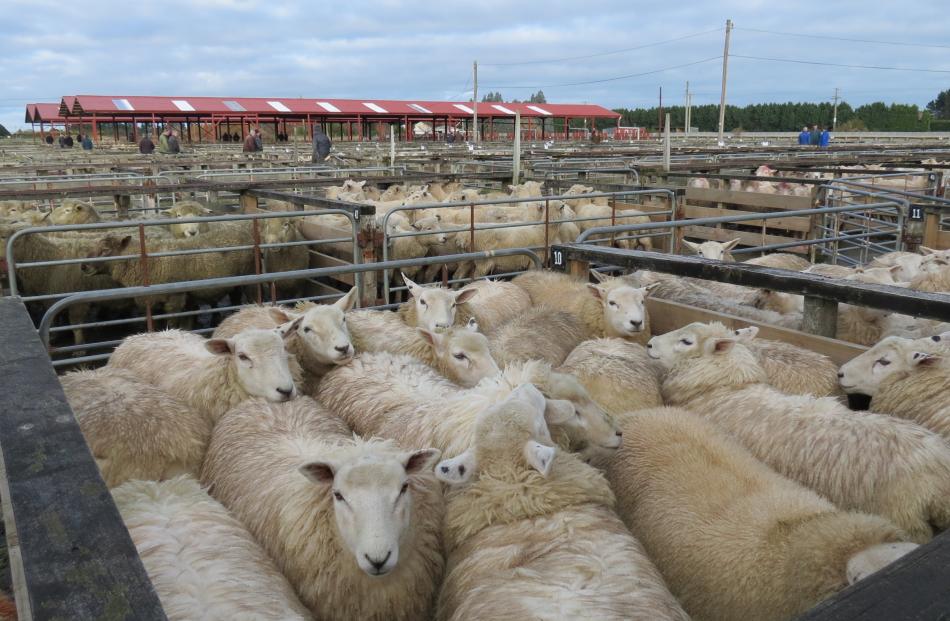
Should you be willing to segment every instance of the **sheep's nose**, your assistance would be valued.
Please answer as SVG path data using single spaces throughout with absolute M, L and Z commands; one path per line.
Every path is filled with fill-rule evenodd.
M 619 438 L 621 438 L 623 434 L 622 431 L 617 430 L 615 435 Z
M 348 344 L 346 345 L 340 346 L 336 346 L 334 349 L 338 352 L 342 354 L 344 354 L 348 353 L 350 349 L 350 345 Z
M 639 321 L 631 320 L 628 322 L 632 325 L 631 326 L 639 328 L 643 324 L 642 320 Z
M 839 379 L 843 379 L 844 375 L 844 373 L 840 371 L 837 374 L 837 376 Z
M 648 349 L 652 349 L 653 345 L 651 342 L 648 342 L 647 347 Z
M 278 393 L 282 395 L 286 399 L 284 400 L 289 400 L 295 391 L 292 385 L 290 388 L 280 387 L 276 389 Z
M 391 551 L 388 551 L 385 556 L 381 560 L 372 558 L 368 554 L 364 554 L 364 556 L 369 563 L 373 566 L 377 573 L 380 572 L 385 565 L 388 560 L 391 556 Z
M 449 324 L 445 323 L 438 323 L 434 326 L 438 329 L 447 329 L 449 328 Z

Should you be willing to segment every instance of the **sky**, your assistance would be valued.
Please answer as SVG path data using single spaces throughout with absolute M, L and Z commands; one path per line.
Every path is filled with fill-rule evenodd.
M 467 100 L 472 94 L 472 60 L 479 60 L 479 96 L 490 90 L 522 100 L 541 87 L 550 103 L 590 102 L 610 107 L 647 107 L 655 105 L 662 85 L 665 104 L 683 104 L 686 81 L 694 93 L 693 105 L 719 103 L 725 19 L 734 21 L 729 62 L 728 102 L 737 105 L 775 101 L 830 101 L 837 86 L 844 100 L 854 105 L 875 101 L 925 104 L 950 85 L 950 16 L 943 0 L 904 0 L 900 3 L 802 0 L 794 2 L 751 0 L 663 3 L 638 1 L 486 0 L 462 3 L 440 0 L 324 3 L 287 0 L 177 0 L 126 2 L 103 0 L 75 3 L 44 0 L 3 0 L 0 25 L 0 123 L 11 129 L 22 127 L 27 102 L 58 102 L 63 95 L 86 94 Z M 741 56 L 838 64 L 893 67 L 901 70 L 865 69 L 749 59 Z M 860 39 L 901 43 L 859 42 L 838 39 Z

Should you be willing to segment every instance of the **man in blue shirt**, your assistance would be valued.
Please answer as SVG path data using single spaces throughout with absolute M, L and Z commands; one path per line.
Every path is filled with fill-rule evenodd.
M 798 145 L 808 145 L 810 140 L 810 134 L 806 125 L 801 132 L 798 137 Z
M 819 147 L 823 148 L 827 148 L 829 145 L 831 136 L 830 135 L 831 127 L 827 127 L 820 135 L 819 142 Z
M 819 129 L 817 124 L 813 124 L 811 129 L 810 136 L 809 144 L 812 146 L 819 146 L 821 133 Z

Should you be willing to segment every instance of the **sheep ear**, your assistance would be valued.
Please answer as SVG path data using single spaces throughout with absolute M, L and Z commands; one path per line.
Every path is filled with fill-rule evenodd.
M 438 333 L 427 330 L 424 328 L 417 328 L 418 333 L 432 348 L 437 349 L 441 345 L 444 338 L 443 334 Z
M 348 312 L 354 308 L 357 298 L 357 287 L 353 287 L 342 297 L 332 305 L 344 312 Z
M 719 338 L 708 341 L 707 350 L 709 353 L 718 354 L 723 354 L 728 352 L 733 348 L 736 343 L 736 339 L 726 338 Z
M 545 411 L 547 404 L 547 400 L 537 387 L 530 383 L 526 383 L 520 385 L 509 394 L 508 400 L 518 400 L 529 404 L 540 414 Z
M 737 238 L 723 244 L 723 248 L 725 252 L 726 251 L 733 249 L 741 240 L 741 238 Z
M 597 271 L 591 268 L 590 274 L 597 282 L 601 283 L 608 279 L 608 276 Z
M 360 188 L 362 188 L 365 186 L 366 182 L 366 180 L 364 180 L 362 181 L 354 184 Z
M 592 284 L 586 285 L 594 297 L 603 302 L 605 302 L 607 297 L 606 292 L 602 287 Z
M 404 272 L 400 272 L 402 276 L 403 280 L 406 284 L 412 297 L 417 298 L 422 291 L 422 287 L 407 277 Z
M 169 216 L 173 216 L 173 212 L 172 208 L 167 209 L 163 210 L 159 213 Z
M 550 471 L 556 451 L 555 447 L 546 446 L 534 441 L 527 441 L 523 448 L 523 453 L 528 464 L 538 471 L 542 476 L 547 477 Z
M 230 339 L 222 339 L 210 339 L 205 344 L 206 349 L 211 353 L 217 355 L 228 355 L 233 353 L 233 346 Z
M 682 240 L 685 245 L 691 249 L 696 253 L 701 253 L 700 244 L 699 244 L 685 240 Z
M 896 265 L 889 268 L 889 272 L 893 275 L 896 275 L 899 270 L 901 269 L 901 265 Z
M 435 217 L 437 221 L 441 223 L 442 221 L 441 215 L 440 214 L 436 214 Z
M 545 403 L 544 414 L 545 421 L 550 425 L 559 425 L 564 424 L 574 419 L 576 412 L 574 405 L 569 400 L 553 399 L 546 399 Z
M 132 240 L 131 234 L 119 240 L 118 247 L 119 250 L 122 251 L 126 250 L 130 244 Z
M 662 283 L 656 282 L 645 286 L 640 289 L 643 291 L 644 297 L 648 297 L 653 290 L 658 287 Z
M 751 326 L 750 327 L 742 328 L 735 330 L 735 334 L 738 336 L 740 341 L 750 340 L 756 337 L 759 331 L 759 327 Z
M 924 367 L 935 366 L 944 359 L 940 356 L 921 352 L 914 352 L 912 356 L 912 362 L 915 366 Z
M 458 292 L 455 297 L 455 304 L 461 304 L 465 303 L 478 293 L 477 289 L 470 287 L 465 287 Z
M 920 254 L 925 255 L 929 255 L 934 254 L 939 251 L 923 246 L 919 246 L 919 250 Z
M 421 230 L 420 229 L 417 223 L 411 223 L 410 227 L 417 231 Z
M 284 340 L 296 333 L 303 320 L 304 316 L 302 315 L 282 325 L 277 328 L 278 333 Z
M 279 307 L 268 307 L 268 313 L 273 320 L 279 325 L 292 321 L 294 317 L 283 309 Z
M 300 466 L 299 471 L 306 477 L 316 483 L 329 485 L 333 483 L 335 472 L 334 466 L 327 462 L 313 462 Z
M 476 319 L 472 316 L 468 321 L 466 325 L 466 329 L 472 332 L 479 332 L 479 326 Z
M 436 465 L 434 471 L 436 478 L 441 481 L 451 485 L 457 485 L 469 481 L 474 474 L 476 467 L 474 450 L 470 449 L 454 458 L 443 460 Z
M 434 448 L 426 448 L 409 453 L 404 457 L 403 465 L 407 474 L 412 475 L 423 472 L 430 471 L 441 456 L 441 451 Z

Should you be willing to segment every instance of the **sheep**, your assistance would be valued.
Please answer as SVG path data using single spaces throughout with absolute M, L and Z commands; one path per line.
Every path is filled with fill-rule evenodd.
M 589 337 L 617 337 L 644 343 L 650 338 L 649 316 L 643 302 L 655 285 L 636 288 L 619 278 L 604 278 L 597 285 L 585 283 L 568 275 L 549 271 L 530 271 L 516 277 L 512 282 L 525 290 L 534 305 L 544 305 L 552 309 L 568 312 L 580 319 L 587 328 Z
M 334 366 L 348 363 L 356 352 L 346 324 L 346 314 L 351 311 L 357 300 L 357 290 L 354 286 L 349 292 L 332 304 L 301 304 L 294 310 L 282 307 L 249 306 L 228 317 L 218 325 L 211 338 L 220 339 L 232 338 L 248 329 L 273 329 L 300 319 L 298 327 L 287 338 L 284 345 L 300 366 L 305 378 L 300 390 L 308 394 L 314 390 L 317 383 Z
M 421 218 L 410 224 L 408 220 L 393 217 L 389 219 L 387 234 L 391 236 L 406 233 L 415 233 L 424 232 L 426 235 L 414 235 L 402 237 L 390 237 L 389 241 L 390 247 L 388 257 L 390 261 L 424 257 L 434 248 L 445 246 L 448 240 L 448 235 L 442 231 L 440 217 L 436 216 Z M 407 267 L 402 269 L 402 274 L 415 278 L 423 267 Z
M 920 273 L 921 264 L 925 256 L 921 254 L 900 251 L 882 254 L 876 257 L 869 263 L 869 267 L 896 267 L 895 277 L 900 281 L 910 281 Z
M 478 332 L 478 327 L 473 318 L 466 326 L 452 326 L 440 332 L 434 332 L 421 328 L 411 328 L 405 325 L 396 314 L 386 311 L 358 311 L 350 314 L 349 327 L 356 349 L 361 352 L 387 352 L 407 355 L 430 367 L 444 377 L 461 386 L 472 387 L 482 379 L 497 374 L 499 369 L 491 354 L 487 338 Z
M 482 332 L 490 335 L 506 325 L 512 320 L 531 307 L 531 300 L 525 291 L 516 285 L 506 281 L 498 280 L 484 279 L 469 283 L 464 289 L 476 291 L 477 295 L 469 298 L 462 303 L 461 312 L 456 314 L 455 324 L 467 322 L 469 318 L 474 318 Z
M 298 320 L 277 330 L 248 329 L 231 338 L 206 339 L 194 334 L 177 330 L 134 335 L 126 338 L 113 352 L 107 365 L 108 369 L 125 369 L 141 379 L 181 400 L 214 423 L 229 409 L 244 400 L 256 397 L 270 401 L 285 401 L 296 397 L 296 388 L 283 341 L 295 332 L 300 324 Z
M 163 211 L 162 214 L 170 218 L 179 219 L 192 219 L 212 215 L 212 210 L 196 201 L 182 201 L 177 203 L 171 208 Z M 206 222 L 191 222 L 189 223 L 176 223 L 169 225 L 169 229 L 173 236 L 177 238 L 184 238 L 193 237 L 203 233 L 207 233 L 210 229 L 210 223 Z
M 428 189 L 435 199 L 441 202 L 446 201 L 447 197 L 454 192 L 462 189 L 460 181 L 453 181 L 451 182 L 433 182 L 428 185 Z
M 651 218 L 641 211 L 634 209 L 615 210 L 611 206 L 587 202 L 573 208 L 578 220 L 577 225 L 581 233 L 595 227 L 604 227 L 640 224 L 648 224 L 652 222 Z M 621 239 L 616 241 L 616 245 L 621 248 L 650 251 L 653 246 L 652 237 L 642 237 L 635 239 Z M 637 235 L 637 231 L 626 231 L 617 234 L 622 236 Z
M 928 541 L 934 528 L 943 529 L 950 525 L 950 451 L 941 438 L 914 424 L 894 418 L 872 414 L 857 416 L 833 398 L 787 395 L 766 384 L 763 369 L 734 333 L 720 324 L 693 324 L 652 339 L 647 349 L 669 372 L 661 385 L 665 403 L 689 408 L 727 431 L 756 456 L 784 475 L 803 484 L 845 509 L 868 512 L 888 518 L 917 541 Z
M 587 339 L 588 331 L 582 322 L 572 314 L 539 306 L 531 308 L 503 325 L 490 335 L 489 344 L 493 358 L 503 367 L 512 362 L 519 362 L 534 359 L 546 361 L 553 366 L 560 365 L 576 346 Z
M 563 412 L 573 413 L 554 429 L 560 444 L 566 448 L 580 452 L 588 459 L 599 459 L 610 455 L 621 442 L 614 421 L 593 400 L 577 379 L 570 375 L 553 371 L 549 365 L 538 360 L 509 365 L 503 372 L 482 380 L 473 388 L 461 389 L 410 357 L 385 353 L 369 353 L 357 356 L 351 364 L 331 371 L 320 385 L 317 397 L 322 404 L 338 415 L 358 434 L 378 436 L 395 440 L 405 447 L 432 446 L 451 454 L 461 453 L 470 444 L 475 420 L 480 412 L 503 399 L 520 384 L 533 383 L 549 398 L 549 414 L 560 417 Z
M 265 248 L 261 249 L 262 267 L 262 272 L 269 273 L 303 270 L 309 268 L 310 254 L 308 245 L 291 245 L 279 247 Z M 269 245 L 274 244 L 292 244 L 303 240 L 298 228 L 299 218 L 266 218 L 259 221 L 261 243 Z M 303 281 L 297 280 L 283 280 L 274 282 L 276 296 L 281 299 L 294 299 L 300 295 L 303 285 Z
M 300 602 L 288 581 L 247 530 L 222 505 L 211 498 L 192 477 L 182 476 L 165 482 L 131 481 L 112 491 L 113 497 L 166 614 L 171 621 L 191 621 L 197 619 L 280 619 L 304 621 L 311 618 L 309 612 Z
M 131 479 L 162 480 L 184 473 L 197 476 L 211 433 L 211 423 L 205 417 L 178 398 L 141 380 L 133 373 L 117 369 L 102 368 L 95 370 L 76 371 L 63 375 L 60 380 L 67 399 L 105 482 L 111 489 Z
M 742 263 L 749 265 L 756 265 L 792 271 L 801 271 L 809 268 L 812 264 L 806 259 L 790 253 L 772 253 L 746 260 Z
M 918 291 L 936 293 L 950 293 L 950 267 L 945 267 L 935 271 L 924 272 L 915 277 L 910 283 L 909 288 Z
M 730 251 L 743 240 L 736 238 L 728 242 L 722 243 L 714 241 L 705 241 L 701 243 L 695 243 L 684 239 L 682 243 L 692 250 L 697 254 L 705 258 L 727 262 L 733 262 L 734 259 Z
M 436 620 L 459 621 L 466 619 L 562 619 L 577 618 L 623 620 L 638 618 L 684 621 L 688 618 L 669 591 L 638 541 L 630 534 L 613 511 L 615 498 L 601 473 L 551 446 L 544 414 L 544 399 L 532 385 L 515 389 L 507 399 L 478 417 L 473 444 L 464 454 L 438 463 L 435 475 L 452 486 L 446 497 L 445 537 L 448 556 L 446 578 L 439 596 Z
M 617 338 L 603 338 L 584 341 L 572 351 L 557 370 L 575 376 L 585 387 L 594 401 L 613 417 L 620 419 L 626 412 L 663 405 L 660 386 L 658 365 L 650 359 L 645 348 L 641 345 Z
M 413 451 L 401 450 L 389 442 L 359 439 L 337 418 L 307 397 L 284 403 L 247 402 L 229 411 L 215 428 L 203 468 L 201 483 L 210 486 L 213 496 L 227 507 L 250 531 L 284 573 L 314 617 L 321 619 L 413 620 L 427 618 L 444 565 L 441 550 L 440 527 L 444 510 L 440 488 L 430 471 L 441 453 L 431 448 Z
M 404 185 L 393 184 L 389 186 L 380 196 L 378 201 L 381 202 L 395 201 L 405 199 L 407 195 L 406 188 Z
M 617 498 L 617 510 L 628 527 L 639 537 L 673 592 L 691 616 L 709 621 L 733 621 L 737 619 L 782 620 L 793 618 L 848 585 L 862 578 L 915 548 L 895 526 L 880 517 L 840 510 L 825 499 L 772 471 L 719 429 L 693 413 L 675 407 L 634 411 L 624 422 L 624 443 L 606 473 Z
M 754 338 L 760 329 L 756 327 L 745 327 L 734 331 L 738 338 L 753 355 L 765 373 L 768 384 L 784 393 L 794 395 L 809 395 L 820 397 L 838 394 L 837 368 L 831 359 L 824 355 L 780 341 Z
M 479 292 L 471 285 L 457 291 L 436 287 L 422 287 L 403 274 L 403 279 L 407 286 L 412 299 L 401 305 L 398 310 L 398 315 L 409 327 L 420 327 L 432 332 L 450 327 L 456 323 L 467 323 L 468 319 L 472 316 L 466 304 L 470 300 Z
M 91 204 L 73 200 L 67 200 L 61 205 L 52 210 L 47 220 L 53 225 L 61 225 L 86 224 L 100 222 L 101 219 L 95 207 Z
M 932 431 L 950 442 L 950 366 L 946 361 L 950 355 L 950 332 L 914 340 L 890 336 L 842 366 L 839 375 L 842 388 L 849 393 L 861 393 L 872 397 L 870 407 L 872 411 L 910 420 Z

